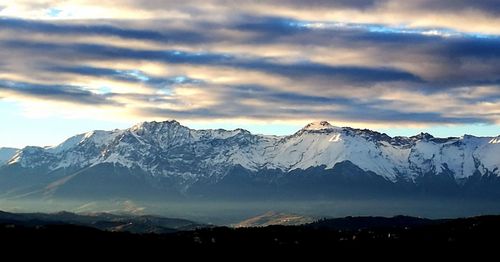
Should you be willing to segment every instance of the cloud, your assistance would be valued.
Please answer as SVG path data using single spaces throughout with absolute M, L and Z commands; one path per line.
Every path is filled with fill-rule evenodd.
M 287 0 L 279 2 L 280 5 L 288 6 L 288 8 L 332 9 L 339 8 L 343 8 L 363 11 L 367 12 L 368 11 L 378 10 L 396 6 L 402 9 L 411 9 L 423 11 L 427 11 L 447 13 L 452 12 L 472 10 L 492 14 L 496 14 L 500 13 L 500 8 L 497 1 L 493 0 L 477 0 L 473 1 L 465 0 L 443 0 L 439 1 L 427 0 L 400 1 L 396 0 L 358 0 L 351 1 L 347 0 L 335 1 L 322 0 L 312 1 Z
M 477 0 L 473 1 L 463 0 L 443 0 L 439 1 L 425 0 L 420 0 L 418 1 L 411 1 L 414 3 L 408 3 L 409 7 L 415 7 L 424 10 L 430 10 L 444 12 L 470 11 L 475 11 L 488 14 L 495 15 L 500 14 L 500 7 L 497 0 Z
M 229 119 L 233 118 L 246 119 L 271 120 L 276 120 L 278 115 L 280 120 L 310 119 L 313 117 L 320 119 L 336 119 L 334 120 L 350 123 L 378 123 L 386 121 L 388 123 L 411 124 L 415 123 L 434 124 L 443 124 L 492 123 L 492 121 L 480 116 L 447 116 L 441 113 L 435 112 L 401 112 L 397 110 L 389 110 L 379 109 L 365 105 L 360 105 L 353 101 L 351 105 L 345 106 L 341 109 L 337 110 L 327 109 L 323 107 L 304 107 L 298 105 L 299 101 L 305 101 L 310 105 L 313 99 L 323 103 L 314 103 L 315 105 L 322 104 L 326 101 L 335 99 L 324 98 L 298 97 L 294 95 L 290 97 L 283 97 L 272 99 L 274 103 L 267 103 L 265 107 L 260 107 L 248 106 L 244 104 L 228 102 L 217 106 L 183 110 L 169 109 L 165 108 L 149 107 L 138 108 L 135 114 L 149 117 L 153 116 L 163 118 L 193 119 L 197 120 L 202 119 Z M 293 102 L 287 106 L 276 106 L 287 102 Z
M 411 29 L 399 27 L 390 27 L 374 24 L 326 23 L 310 23 L 306 21 L 290 20 L 274 17 L 266 17 L 259 19 L 253 19 L 251 23 L 235 25 L 237 29 L 257 33 L 260 37 L 256 38 L 254 44 L 265 43 L 275 43 L 279 41 L 283 43 L 293 43 L 304 48 L 321 47 L 331 47 L 332 51 L 339 48 L 341 53 L 347 49 L 364 55 L 363 62 L 385 63 L 415 76 L 415 81 L 419 78 L 428 81 L 432 91 L 434 86 L 447 87 L 493 83 L 499 83 L 500 49 L 500 37 L 495 35 L 489 35 L 462 33 L 443 29 Z M 421 66 L 430 64 L 429 68 Z
M 479 1 L 469 4 L 464 1 L 416 1 L 370 0 L 348 1 L 186 1 L 111 1 L 97 5 L 91 0 L 79 0 L 72 3 L 48 1 L 35 5 L 30 1 L 21 1 L 8 5 L 0 14 L 21 10 L 16 18 L 0 18 L 0 95 L 17 99 L 35 99 L 83 105 L 97 105 L 121 114 L 144 118 L 217 119 L 256 119 L 277 120 L 326 119 L 380 124 L 500 123 L 500 23 L 493 17 L 497 10 L 492 1 Z M 27 14 L 33 14 L 40 19 L 26 19 Z M 83 15 L 71 12 L 81 7 Z M 457 23 L 457 17 L 462 17 L 464 23 Z M 109 16 L 103 14 L 102 10 L 109 10 Z M 117 5 L 115 10 L 107 9 L 112 5 Z
M 59 55 L 69 56 L 75 58 L 91 60 L 96 59 L 118 60 L 125 59 L 130 59 L 158 61 L 170 64 L 184 64 L 221 67 L 230 67 L 245 70 L 252 70 L 285 76 L 292 78 L 312 78 L 319 77 L 334 81 L 345 81 L 357 83 L 368 83 L 372 84 L 377 82 L 394 81 L 404 81 L 419 82 L 422 80 L 410 73 L 400 70 L 383 67 L 375 68 L 356 66 L 333 66 L 306 61 L 301 61 L 294 63 L 283 63 L 264 58 L 253 58 L 239 57 L 227 54 L 198 52 L 198 53 L 180 51 L 178 50 L 142 50 L 94 44 L 60 44 L 40 42 L 14 41 L 9 40 L 0 42 L 0 46 L 11 49 L 24 49 L 31 53 L 46 52 L 55 52 Z M 83 73 L 87 73 L 92 69 L 87 68 L 83 68 Z M 94 70 L 94 73 L 103 73 L 103 70 Z
M 10 30 L 15 32 L 47 34 L 91 36 L 98 36 L 117 37 L 125 39 L 130 39 L 163 42 L 188 43 L 194 43 L 210 41 L 217 41 L 213 37 L 212 39 L 207 35 L 193 31 L 168 28 L 160 31 L 156 30 L 140 29 L 124 28 L 117 26 L 106 24 L 92 24 L 62 23 L 43 21 L 8 18 L 4 18 L 0 20 L 0 25 L 3 30 Z
M 18 82 L 2 79 L 0 79 L 0 92 L 5 91 L 36 98 L 53 100 L 80 104 L 103 105 L 119 105 L 111 101 L 108 96 L 95 94 L 81 87 L 65 85 L 48 85 L 23 82 Z
M 403 1 L 397 0 L 337 0 L 333 1 L 321 0 L 300 1 L 296 0 L 268 1 L 243 0 L 239 1 L 219 0 L 191 0 L 182 2 L 169 0 L 110 0 L 105 2 L 93 0 L 61 1 L 51 0 L 43 1 L 20 0 L 7 4 L 0 12 L 0 16 L 9 16 L 25 18 L 62 19 L 80 20 L 85 19 L 130 19 L 145 20 L 170 18 L 189 22 L 204 20 L 209 22 L 224 21 L 247 14 L 256 14 L 264 16 L 284 16 L 302 20 L 334 21 L 360 23 L 377 23 L 394 26 L 405 25 L 416 27 L 450 28 L 460 31 L 483 33 L 500 33 L 498 13 L 499 9 L 495 0 L 446 0 L 442 1 L 424 0 Z M 51 10 L 58 10 L 57 16 L 52 15 Z
M 88 66 L 56 66 L 48 66 L 44 68 L 45 70 L 56 73 L 64 73 L 88 76 L 99 78 L 108 78 L 113 80 L 136 83 L 141 83 L 154 88 L 167 88 L 174 85 L 191 84 L 198 84 L 202 83 L 202 80 L 192 78 L 180 75 L 168 77 L 157 77 L 149 75 L 140 70 L 125 70 L 104 68 Z

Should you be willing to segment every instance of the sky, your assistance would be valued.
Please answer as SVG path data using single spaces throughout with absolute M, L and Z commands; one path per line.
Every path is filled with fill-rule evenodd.
M 0 146 L 15 147 L 56 145 L 72 135 L 98 129 L 126 128 L 143 121 L 175 119 L 192 128 L 244 128 L 254 133 L 283 135 L 291 134 L 312 121 L 327 120 L 333 125 L 373 129 L 393 136 L 402 135 L 408 136 L 424 132 L 443 137 L 464 135 L 495 136 L 500 135 L 500 6 L 496 0 L 418 0 L 408 1 L 386 0 L 283 0 L 277 1 L 255 0 L 230 1 L 226 0 L 111 0 L 107 1 L 87 0 L 0 1 Z

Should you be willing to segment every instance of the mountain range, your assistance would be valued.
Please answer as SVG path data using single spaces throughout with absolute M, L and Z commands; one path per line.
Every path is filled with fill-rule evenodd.
M 479 137 L 468 135 L 460 137 L 437 138 L 425 133 L 409 137 L 391 137 L 385 134 L 365 129 L 333 126 L 325 121 L 310 123 L 292 135 L 278 136 L 253 134 L 243 129 L 229 130 L 194 130 L 173 120 L 160 122 L 143 122 L 125 130 L 95 131 L 73 136 L 57 146 L 47 147 L 28 146 L 22 149 L 0 149 L 0 198 L 54 198 L 95 199 L 115 197 L 125 197 L 139 199 L 319 199 L 338 197 L 362 198 L 367 197 L 435 197 L 500 198 L 500 137 Z

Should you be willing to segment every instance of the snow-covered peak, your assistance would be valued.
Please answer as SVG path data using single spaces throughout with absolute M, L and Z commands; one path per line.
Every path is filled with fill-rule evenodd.
M 314 130 L 312 131 L 318 130 L 331 129 L 335 127 L 328 122 L 326 121 L 316 121 L 318 122 L 314 122 L 310 123 L 303 128 L 302 130 Z
M 142 122 L 133 126 L 131 129 L 132 131 L 145 130 L 159 130 L 165 127 L 170 127 L 174 126 L 178 127 L 182 126 L 178 121 L 174 120 L 169 120 L 165 121 L 159 121 L 161 122 L 153 121 L 147 122 Z
M 90 142 L 98 146 L 106 145 L 108 143 L 118 134 L 122 131 L 119 130 L 111 131 L 95 130 L 82 134 L 76 135 L 66 140 L 60 144 L 56 146 L 50 147 L 45 148 L 47 152 L 56 154 L 71 150 L 81 144 Z
M 74 147 L 80 143 L 87 135 L 88 134 L 80 134 L 72 137 L 71 137 L 60 144 L 56 146 L 46 148 L 47 151 L 53 153 L 59 153 L 67 150 Z
M 416 140 L 422 140 L 426 141 L 430 140 L 434 138 L 434 136 L 430 135 L 432 134 L 422 132 L 422 133 L 419 134 L 411 137 L 409 138 L 412 138 Z
M 96 145 L 100 146 L 108 144 L 110 142 L 118 135 L 123 131 L 119 130 L 109 131 L 98 130 L 94 130 L 96 131 L 92 131 L 85 134 L 83 139 L 81 143 L 83 142 L 90 141 Z

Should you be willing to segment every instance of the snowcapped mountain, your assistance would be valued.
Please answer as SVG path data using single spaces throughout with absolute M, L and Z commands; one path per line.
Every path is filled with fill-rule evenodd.
M 437 138 L 425 133 L 410 137 L 393 137 L 373 131 L 333 126 L 326 121 L 311 123 L 292 135 L 286 136 L 255 135 L 243 129 L 229 130 L 196 130 L 188 128 L 174 120 L 162 122 L 145 122 L 124 130 L 94 131 L 72 137 L 55 147 L 27 147 L 16 152 L 0 169 L 0 193 L 12 195 L 74 196 L 128 194 L 182 196 L 201 196 L 214 195 L 227 197 L 235 194 L 253 196 L 260 192 L 261 196 L 280 195 L 308 195 L 312 193 L 322 196 L 340 193 L 349 194 L 357 190 L 364 193 L 399 194 L 430 192 L 441 194 L 474 194 L 500 196 L 500 137 L 477 137 L 466 135 L 462 137 Z

